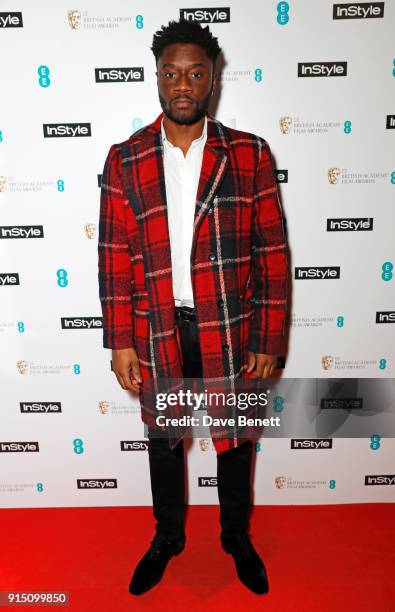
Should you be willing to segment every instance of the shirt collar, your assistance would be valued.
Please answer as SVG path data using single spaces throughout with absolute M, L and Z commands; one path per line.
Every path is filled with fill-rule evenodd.
M 197 138 L 192 141 L 191 146 L 195 143 L 200 143 L 198 142 L 204 141 L 205 142 L 207 138 L 207 115 L 205 115 L 204 125 L 203 127 L 202 134 Z M 167 138 L 163 123 L 163 119 L 162 117 L 161 124 L 161 128 L 162 140 L 164 144 L 174 148 L 174 146 Z

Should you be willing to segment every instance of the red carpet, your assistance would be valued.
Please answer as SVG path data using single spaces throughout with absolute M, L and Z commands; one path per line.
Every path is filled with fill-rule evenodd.
M 150 592 L 138 598 L 128 594 L 128 586 L 133 568 L 153 537 L 151 508 L 93 508 L 1 509 L 1 539 L 2 565 L 0 590 L 69 591 L 71 604 L 67 607 L 35 607 L 30 609 L 121 612 L 129 610 L 209 611 L 260 610 L 281 612 L 372 611 L 388 612 L 395 610 L 395 506 L 391 504 L 357 504 L 338 506 L 320 506 L 256 507 L 251 521 L 253 541 L 267 568 L 270 584 L 269 595 L 255 596 L 238 582 L 232 558 L 219 547 L 218 507 L 193 507 L 188 511 L 186 549 L 181 555 L 171 560 L 163 580 Z M 8 607 L 3 610 L 27 609 L 23 607 Z

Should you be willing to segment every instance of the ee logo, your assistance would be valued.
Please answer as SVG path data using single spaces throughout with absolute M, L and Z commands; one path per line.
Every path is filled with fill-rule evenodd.
M 346 134 L 350 134 L 352 130 L 352 122 L 348 120 L 346 120 L 343 125 L 344 133 Z
M 391 262 L 387 261 L 382 266 L 382 271 L 381 276 L 382 280 L 386 281 L 390 281 L 392 279 L 393 275 L 393 265 Z
M 370 437 L 370 447 L 372 450 L 376 450 L 380 449 L 381 443 L 380 444 L 381 439 L 381 436 L 376 434 Z
M 143 20 L 143 16 L 141 15 L 137 15 L 135 19 L 135 24 L 137 29 L 142 29 L 144 26 Z
M 273 400 L 273 411 L 278 413 L 283 411 L 284 407 L 284 398 L 281 396 L 276 396 Z
M 61 288 L 67 287 L 68 283 L 69 283 L 68 278 L 68 274 L 66 270 L 64 269 L 60 269 L 56 271 L 57 278 L 57 282 L 58 286 L 63 287 Z
M 288 16 L 289 9 L 289 5 L 286 1 L 282 1 L 277 4 L 277 23 L 280 25 L 285 25 L 288 23 L 289 19 L 289 14 Z
M 84 452 L 83 440 L 77 438 L 73 440 L 73 449 L 74 453 L 79 454 L 85 453 Z
M 48 87 L 51 83 L 49 76 L 50 71 L 48 67 L 44 65 L 41 65 L 38 69 L 37 71 L 39 76 L 39 80 L 38 81 L 40 86 L 44 88 Z

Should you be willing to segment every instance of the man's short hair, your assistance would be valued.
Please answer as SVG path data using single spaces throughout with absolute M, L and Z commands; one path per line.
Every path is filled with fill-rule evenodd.
M 161 56 L 165 47 L 171 44 L 184 43 L 196 44 L 203 48 L 210 60 L 212 60 L 214 66 L 221 49 L 218 44 L 218 39 L 212 35 L 208 25 L 204 28 L 197 22 L 183 19 L 179 21 L 170 21 L 167 26 L 164 26 L 154 34 L 153 41 L 151 49 L 155 57 L 156 63 Z

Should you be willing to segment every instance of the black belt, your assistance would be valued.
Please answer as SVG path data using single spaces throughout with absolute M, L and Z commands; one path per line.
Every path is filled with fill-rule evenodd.
M 185 306 L 175 306 L 175 317 L 177 320 L 192 321 L 196 320 L 196 309 L 194 308 L 189 307 Z

